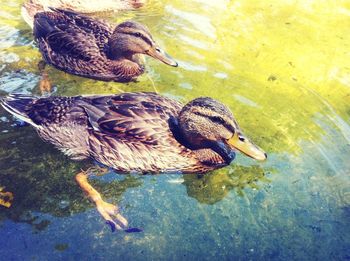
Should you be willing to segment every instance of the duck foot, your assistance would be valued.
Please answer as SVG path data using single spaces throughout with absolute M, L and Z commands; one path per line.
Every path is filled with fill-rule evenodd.
M 3 189 L 4 188 L 0 187 L 0 205 L 5 207 L 8 208 L 11 206 L 12 202 L 14 197 L 12 192 L 3 192 L 2 193 Z
M 129 233 L 136 233 L 143 232 L 143 230 L 139 228 L 135 227 L 131 228 L 124 229 L 124 232 Z M 106 224 L 110 226 L 112 232 L 115 232 L 116 228 L 115 222 L 112 222 L 108 220 L 107 222 L 106 220 Z
M 116 229 L 118 230 L 122 230 L 127 228 L 128 224 L 128 222 L 125 217 L 124 217 L 120 214 L 117 206 L 110 203 L 106 202 L 101 199 L 95 202 L 96 204 L 97 209 L 103 218 L 106 220 L 106 224 L 110 225 L 112 231 L 113 233 Z
M 49 79 L 47 72 L 45 71 L 46 63 L 45 61 L 40 61 L 38 64 L 38 68 L 41 75 L 41 79 L 39 83 L 39 87 L 40 93 L 42 96 L 47 96 L 51 95 L 54 91 L 52 87 L 52 85 Z
M 76 180 L 79 185 L 91 201 L 95 204 L 98 211 L 105 220 L 106 224 L 107 224 L 111 227 L 112 233 L 116 230 L 123 230 L 127 229 L 128 225 L 127 219 L 120 214 L 117 206 L 110 203 L 104 201 L 101 196 L 99 192 L 94 189 L 88 182 L 88 176 L 91 175 L 91 168 L 87 171 L 82 171 L 75 176 Z
M 46 72 L 43 72 L 42 75 L 41 79 L 39 83 L 39 89 L 42 96 L 49 96 L 52 92 L 51 82 L 50 81 Z

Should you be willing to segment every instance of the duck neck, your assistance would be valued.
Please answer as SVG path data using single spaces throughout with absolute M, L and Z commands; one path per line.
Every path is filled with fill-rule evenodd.
M 170 129 L 175 139 L 182 145 L 190 149 L 193 149 L 190 145 L 186 140 L 184 137 L 184 136 L 179 124 L 178 118 L 171 116 L 168 121 Z
M 131 79 L 140 75 L 144 72 L 145 68 L 143 64 L 136 55 L 133 55 L 128 57 L 124 56 L 117 56 L 116 59 L 110 60 L 113 70 L 114 74 L 119 75 L 122 80 L 124 79 L 127 81 L 131 80 Z

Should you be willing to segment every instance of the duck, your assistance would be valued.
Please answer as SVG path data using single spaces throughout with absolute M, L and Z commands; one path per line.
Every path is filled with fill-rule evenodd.
M 145 71 L 144 60 L 143 55 L 148 55 L 168 65 L 176 67 L 178 65 L 176 61 L 158 46 L 151 35 L 147 27 L 135 21 L 126 21 L 119 24 L 114 29 L 108 24 L 102 21 L 72 11 L 55 8 L 51 8 L 50 12 L 40 12 L 34 15 L 34 26 L 33 31 L 34 37 L 38 44 L 39 49 L 46 63 L 68 73 L 84 77 L 105 81 L 128 82 L 134 80 Z
M 22 17 L 27 24 L 32 28 L 34 24 L 34 15 L 39 12 L 48 11 L 50 7 L 66 9 L 82 13 L 110 12 L 115 12 L 123 10 L 129 10 L 136 9 L 141 7 L 145 4 L 145 0 L 82 0 L 28 0 L 22 5 L 21 9 L 21 13 Z
M 241 130 L 230 109 L 222 103 L 210 97 L 200 97 L 193 100 L 184 105 L 173 99 L 155 93 L 138 92 L 111 95 L 74 96 L 70 97 L 38 97 L 19 94 L 11 94 L 1 100 L 3 108 L 21 120 L 33 126 L 42 139 L 53 144 L 60 150 L 74 160 L 91 159 L 120 173 L 139 173 L 143 174 L 156 173 L 203 173 L 227 166 L 234 160 L 237 151 L 262 162 L 267 158 L 267 154 L 245 136 Z M 76 179 L 81 188 L 95 204 L 99 212 L 112 229 L 127 230 L 128 222 L 119 212 L 116 206 L 104 201 L 99 193 L 88 182 L 89 172 L 81 172 L 76 175 Z

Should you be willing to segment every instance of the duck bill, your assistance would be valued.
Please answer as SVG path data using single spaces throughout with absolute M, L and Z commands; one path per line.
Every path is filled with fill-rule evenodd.
M 147 52 L 148 55 L 158 60 L 159 60 L 164 63 L 171 66 L 176 67 L 178 66 L 178 63 L 169 55 L 163 50 L 157 47 L 153 49 L 152 49 Z
M 231 147 L 231 148 L 236 149 L 250 157 L 261 161 L 266 160 L 267 156 L 265 152 L 260 148 L 254 144 L 252 143 L 246 138 L 236 132 L 227 142 Z

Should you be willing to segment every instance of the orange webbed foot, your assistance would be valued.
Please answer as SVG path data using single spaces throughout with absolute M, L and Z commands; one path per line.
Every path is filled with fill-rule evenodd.
M 11 192 L 2 192 L 3 190 L 4 189 L 0 187 L 0 205 L 5 207 L 7 208 L 11 207 L 13 199 L 14 199 L 13 193 Z
M 106 224 L 110 225 L 112 231 L 113 233 L 116 229 L 118 230 L 122 230 L 127 229 L 128 225 L 128 223 L 127 219 L 120 214 L 117 206 L 102 200 L 101 201 L 97 201 L 96 204 L 97 209 L 102 216 L 106 221 Z

